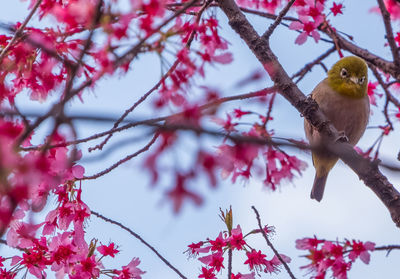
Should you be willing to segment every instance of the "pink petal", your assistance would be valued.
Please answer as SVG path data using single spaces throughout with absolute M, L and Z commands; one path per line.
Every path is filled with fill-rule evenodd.
M 213 254 L 202 257 L 198 258 L 199 261 L 206 265 L 209 265 L 211 263 L 212 259 L 212 255 Z
M 319 42 L 320 36 L 319 32 L 318 32 L 314 30 L 313 32 L 312 30 L 312 34 L 311 32 L 313 39 L 314 37 L 314 39 L 317 44 L 318 40 Z
M 306 32 L 303 32 L 296 38 L 295 43 L 299 45 L 300 45 L 304 44 L 307 40 L 308 35 L 307 34 Z
M 14 256 L 13 258 L 12 256 L 12 260 L 11 265 L 13 266 L 17 264 L 18 262 L 22 260 L 22 258 L 18 256 Z
M 80 165 L 76 165 L 72 167 L 72 172 L 75 178 L 79 178 L 77 179 L 83 178 L 83 175 L 85 171 L 84 167 L 83 167 Z
M 303 28 L 304 24 L 300 22 L 296 21 L 294 21 L 289 25 L 289 29 L 294 30 L 299 30 Z
M 369 264 L 370 260 L 370 254 L 367 252 L 365 251 L 361 253 L 360 256 L 361 262 L 362 260 L 365 264 Z
M 225 52 L 227 53 L 222 53 L 224 54 L 214 56 L 213 59 L 214 61 L 222 64 L 228 64 L 232 62 L 233 61 L 233 57 L 231 53 L 229 52 Z
M 375 243 L 368 241 L 364 243 L 364 246 L 366 250 L 368 250 L 373 251 L 375 248 Z

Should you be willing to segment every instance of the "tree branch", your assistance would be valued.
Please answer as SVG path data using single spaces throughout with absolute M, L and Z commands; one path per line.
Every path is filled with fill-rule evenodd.
M 392 53 L 394 63 L 396 66 L 397 73 L 399 73 L 400 75 L 400 61 L 399 52 L 398 48 L 394 39 L 393 31 L 390 20 L 390 15 L 386 8 L 385 4 L 384 4 L 383 0 L 377 0 L 382 16 L 386 32 L 387 39 Z
M 258 223 L 259 228 L 263 236 L 266 241 L 268 246 L 272 249 L 274 253 L 282 264 L 292 279 L 296 279 L 296 278 L 293 274 L 288 265 L 283 259 L 279 253 L 275 248 L 268 238 L 262 226 L 260 216 L 255 206 L 251 206 L 254 211 L 255 212 Z
M 79 180 L 90 180 L 95 179 L 106 174 L 110 172 L 114 169 L 126 162 L 127 162 L 133 158 L 146 151 L 154 144 L 159 135 L 157 131 L 151 140 L 151 141 L 142 148 L 134 153 L 127 156 L 106 169 L 96 174 L 90 176 L 86 176 Z
M 320 30 L 326 34 L 334 40 L 337 40 L 339 47 L 352 53 L 353 54 L 362 58 L 367 62 L 371 63 L 380 69 L 384 72 L 390 74 L 396 79 L 400 80 L 400 75 L 397 71 L 397 69 L 393 62 L 388 61 L 372 53 L 366 49 L 360 47 L 346 39 L 330 28 L 326 26 L 325 28 L 320 28 Z
M 333 46 L 311 62 L 307 64 L 300 70 L 293 75 L 292 75 L 291 79 L 294 79 L 295 77 L 299 77 L 295 82 L 296 84 L 304 78 L 304 77 L 313 67 L 314 66 L 318 64 L 322 64 L 322 62 L 321 61 L 328 57 L 331 53 L 335 52 L 336 49 L 335 46 Z
M 164 257 L 151 245 L 147 242 L 139 235 L 127 227 L 120 223 L 116 221 L 106 217 L 92 210 L 91 209 L 91 214 L 105 221 L 115 225 L 121 228 L 126 231 L 137 239 L 141 242 L 158 256 L 168 267 L 176 273 L 177 273 L 179 277 L 183 279 L 188 279 L 175 267 Z
M 267 30 L 262 36 L 265 39 L 269 39 L 269 38 L 276 28 L 281 22 L 284 17 L 287 13 L 293 4 L 296 0 L 290 0 L 286 5 L 281 11 L 275 20 L 270 26 Z

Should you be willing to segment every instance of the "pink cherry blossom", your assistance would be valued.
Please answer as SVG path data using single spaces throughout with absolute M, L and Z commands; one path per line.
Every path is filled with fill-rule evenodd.
M 297 30 L 301 31 L 300 35 L 296 38 L 295 43 L 300 45 L 305 43 L 307 40 L 308 36 L 312 36 L 316 43 L 317 42 L 318 42 L 320 38 L 320 34 L 317 30 L 318 27 L 321 22 L 310 21 L 307 17 L 300 17 L 300 21 L 294 21 L 290 24 L 289 28 L 293 30 Z

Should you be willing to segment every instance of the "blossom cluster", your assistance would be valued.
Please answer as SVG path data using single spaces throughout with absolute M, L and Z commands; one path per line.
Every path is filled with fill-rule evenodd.
M 225 214 L 222 214 L 222 218 L 227 225 L 228 231 L 220 232 L 218 236 L 214 239 L 209 239 L 188 245 L 188 249 L 186 252 L 192 257 L 198 257 L 198 259 L 203 265 L 201 269 L 201 273 L 197 278 L 212 279 L 217 279 L 216 275 L 226 268 L 223 261 L 227 261 L 228 253 L 245 253 L 246 259 L 243 263 L 245 265 L 249 268 L 250 273 L 243 274 L 239 272 L 231 275 L 231 279 L 255 279 L 255 275 L 263 272 L 266 273 L 278 273 L 282 264 L 281 260 L 275 255 L 269 260 L 267 259 L 267 255 L 260 250 L 252 248 L 246 241 L 249 236 L 255 234 L 260 234 L 262 230 L 253 230 L 244 235 L 239 224 L 236 228 L 232 228 L 232 209 Z M 276 232 L 273 226 L 265 226 L 264 229 L 265 234 L 269 237 Z M 280 258 L 288 263 L 292 260 L 283 254 L 279 254 Z
M 292 21 L 288 28 L 299 31 L 300 35 L 296 38 L 295 43 L 300 45 L 305 43 L 310 35 L 317 43 L 320 39 L 320 34 L 318 29 L 324 22 L 327 23 L 327 17 L 331 14 L 336 17 L 339 14 L 343 14 L 343 4 L 334 1 L 322 0 L 298 0 L 293 3 L 291 10 L 296 14 L 296 19 Z M 238 3 L 241 7 L 248 8 L 252 8 L 258 10 L 264 10 L 272 14 L 276 14 L 278 10 L 289 2 L 289 0 L 268 0 L 264 1 L 254 0 L 239 0 Z
M 137 258 L 133 258 L 131 262 L 119 270 L 115 269 L 105 269 L 101 260 L 105 257 L 114 257 L 119 251 L 113 242 L 107 245 L 96 245 L 98 240 L 92 240 L 89 245 L 85 239 L 84 223 L 90 215 L 90 211 L 86 204 L 81 200 L 81 189 L 75 189 L 73 184 L 69 184 L 57 187 L 55 191 L 58 200 L 58 204 L 56 209 L 49 212 L 46 217 L 44 222 L 37 224 L 28 223 L 18 220 L 14 220 L 7 235 L 7 244 L 12 247 L 16 247 L 24 251 L 21 256 L 12 256 L 9 270 L 3 269 L 1 271 L 3 275 L 12 278 L 18 273 L 26 270 L 37 278 L 41 278 L 46 277 L 46 270 L 50 269 L 56 274 L 57 278 L 64 278 L 65 274 L 72 278 L 95 278 L 102 274 L 106 274 L 114 278 L 141 278 L 140 275 L 144 273 L 137 267 L 140 262 Z M 35 235 L 41 231 L 39 238 Z
M 134 258 L 131 263 L 119 270 L 104 270 L 100 261 L 102 257 L 109 256 L 113 257 L 119 251 L 113 248 L 115 244 L 99 245 L 97 249 L 101 256 L 95 256 L 96 241 L 88 245 L 85 235 L 84 222 L 90 217 L 90 211 L 86 204 L 81 200 L 81 189 L 76 187 L 76 180 L 83 178 L 84 168 L 74 162 L 78 157 L 71 159 L 68 148 L 64 145 L 66 138 L 61 134 L 56 132 L 48 140 L 48 145 L 59 146 L 46 150 L 28 150 L 31 146 L 29 138 L 22 143 L 26 151 L 19 151 L 15 144 L 25 129 L 22 123 L 0 120 L 1 175 L 0 218 L 0 228 L 2 233 L 6 233 L 7 245 L 20 249 L 22 254 L 7 258 L 1 258 L 0 267 L 1 278 L 13 278 L 19 273 L 28 272 L 37 278 L 42 278 L 46 276 L 46 270 L 51 269 L 61 279 L 66 273 L 71 278 L 93 278 L 102 273 L 112 274 L 116 278 L 139 278 L 143 272 L 136 267 L 139 263 L 138 259 Z M 57 197 L 57 208 L 48 212 L 44 221 L 37 224 L 29 221 L 33 211 L 42 211 L 51 193 Z M 9 269 L 3 266 L 8 263 Z
M 323 240 L 315 237 L 313 238 L 304 238 L 296 241 L 296 248 L 302 250 L 306 250 L 310 253 L 304 257 L 311 261 L 308 265 L 302 267 L 303 269 L 307 269 L 314 274 L 312 278 L 319 279 L 326 278 L 328 271 L 331 271 L 333 278 L 342 279 L 348 279 L 348 272 L 351 268 L 353 263 L 359 258 L 364 264 L 369 264 L 370 258 L 370 252 L 375 250 L 375 244 L 369 241 L 365 242 L 354 240 L 345 240 L 344 242 Z

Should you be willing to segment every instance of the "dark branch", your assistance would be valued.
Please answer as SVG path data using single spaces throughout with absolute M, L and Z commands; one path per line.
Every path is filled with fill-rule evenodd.
M 115 225 L 121 228 L 126 231 L 141 242 L 158 256 L 168 267 L 176 273 L 177 273 L 179 277 L 183 279 L 188 279 L 175 267 L 165 258 L 151 245 L 147 242 L 139 235 L 127 227 L 120 223 L 104 216 L 94 211 L 91 211 L 91 214 L 105 221 Z
M 279 14 L 278 16 L 268 29 L 262 36 L 265 39 L 269 39 L 269 38 L 276 28 L 281 22 L 284 17 L 287 13 L 293 4 L 296 0 L 290 0 L 282 10 Z
M 386 8 L 385 4 L 384 4 L 383 0 L 377 0 L 382 16 L 383 19 L 386 32 L 387 39 L 392 53 L 394 63 L 396 66 L 397 73 L 400 74 L 400 62 L 399 51 L 394 38 L 393 31 L 391 24 L 390 15 Z
M 255 212 L 258 223 L 259 228 L 263 236 L 266 241 L 268 246 L 272 249 L 274 253 L 282 264 L 288 273 L 291 279 L 296 279 L 296 278 L 293 274 L 288 265 L 283 259 L 279 253 L 275 248 L 268 238 L 268 237 L 262 226 L 260 216 L 255 206 L 251 206 L 254 211 Z
M 82 180 L 90 180 L 95 179 L 106 174 L 110 172 L 114 169 L 123 164 L 127 162 L 133 158 L 146 151 L 153 145 L 157 138 L 159 134 L 157 133 L 155 133 L 155 134 L 149 143 L 145 146 L 139 150 L 134 153 L 127 156 L 106 169 L 96 174 L 90 176 L 86 176 L 81 179 Z

